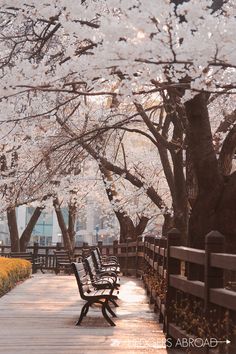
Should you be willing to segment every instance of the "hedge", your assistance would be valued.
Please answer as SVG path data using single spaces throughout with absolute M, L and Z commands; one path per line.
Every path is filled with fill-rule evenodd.
M 0 296 L 4 295 L 7 292 L 15 286 L 17 282 L 21 281 L 29 277 L 31 273 L 32 269 L 31 263 L 29 261 L 21 259 L 8 258 L 0 257 Z

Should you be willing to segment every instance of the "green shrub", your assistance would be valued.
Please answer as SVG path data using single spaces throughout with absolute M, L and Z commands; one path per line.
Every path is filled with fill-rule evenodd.
M 31 273 L 32 267 L 30 262 L 26 260 L 20 259 L 8 258 L 0 257 L 0 296 L 2 296 L 16 285 L 16 283 L 29 277 Z

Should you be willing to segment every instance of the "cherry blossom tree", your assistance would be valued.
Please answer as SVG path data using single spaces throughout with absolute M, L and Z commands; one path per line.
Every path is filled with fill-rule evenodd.
M 74 143 L 92 156 L 105 169 L 128 180 L 137 188 L 141 188 L 169 219 L 173 208 L 174 225 L 179 227 L 184 237 L 189 233 L 189 243 L 195 247 L 203 247 L 205 234 L 212 229 L 216 228 L 226 235 L 228 244 L 233 244 L 236 224 L 233 206 L 234 175 L 231 166 L 235 151 L 234 134 L 235 88 L 235 50 L 234 22 L 236 9 L 233 1 L 167 1 L 161 2 L 113 0 L 108 2 L 85 1 L 81 3 L 59 0 L 44 6 L 35 1 L 31 0 L 16 7 L 14 2 L 3 2 L 1 14 L 2 19 L 0 43 L 2 56 L 0 60 L 2 84 L 1 98 L 4 115 L 1 120 L 14 137 L 24 125 L 32 140 L 43 139 L 42 135 L 55 136 L 59 128 L 66 132 L 67 144 Z M 147 183 L 145 178 L 138 176 L 145 166 L 136 174 L 124 165 L 117 162 L 110 148 L 100 149 L 100 145 L 106 142 L 110 131 L 113 136 L 123 130 L 145 137 L 152 142 L 161 163 L 172 200 L 171 206 L 159 195 L 155 184 Z M 213 123 L 221 118 L 217 110 L 217 102 L 223 102 L 224 109 L 229 108 L 227 114 L 223 114 L 224 125 L 212 136 Z M 8 138 L 2 134 L 3 145 Z M 227 97 L 227 101 L 222 101 L 220 97 Z

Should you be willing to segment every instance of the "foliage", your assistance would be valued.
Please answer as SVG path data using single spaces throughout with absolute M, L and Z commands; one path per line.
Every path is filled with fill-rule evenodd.
M 180 291 L 178 291 L 177 296 L 177 300 L 172 302 L 171 306 L 168 310 L 172 315 L 172 321 L 178 326 L 189 334 L 204 339 L 211 338 L 215 338 L 220 341 L 225 341 L 226 339 L 230 339 L 235 329 L 229 315 L 229 311 L 224 309 L 224 310 L 217 306 L 213 306 L 209 308 L 207 312 L 204 312 L 204 306 L 203 301 L 193 297 L 194 296 L 188 296 Z
M 144 271 L 144 275 L 143 277 L 145 284 L 147 284 L 150 290 L 154 290 L 156 294 L 160 299 L 163 303 L 165 301 L 166 295 L 166 290 L 167 292 L 166 285 L 166 280 L 159 274 L 150 267 L 149 267 Z
M 29 261 L 20 259 L 8 258 L 0 257 L 0 296 L 4 295 L 7 292 L 14 287 L 17 283 L 18 282 L 23 280 L 29 277 L 31 273 L 31 264 Z
M 231 0 L 224 2 L 201 0 L 182 1 L 170 0 L 156 2 L 135 0 L 86 1 L 56 0 L 43 4 L 34 0 L 28 0 L 15 5 L 15 1 L 3 2 L 0 17 L 1 26 L 0 47 L 0 73 L 2 85 L 0 96 L 0 124 L 1 152 L 8 168 L 2 168 L 0 189 L 3 196 L 3 208 L 18 203 L 40 202 L 45 196 L 58 195 L 60 200 L 77 199 L 77 193 L 84 192 L 81 180 L 81 162 L 84 158 L 93 159 L 113 174 L 113 181 L 104 181 L 116 184 L 111 204 L 114 211 L 125 212 L 138 220 L 142 216 L 150 218 L 159 212 L 165 215 L 174 213 L 175 225 L 186 237 L 190 210 L 198 195 L 208 195 L 209 190 L 208 181 L 212 184 L 212 195 L 209 203 L 198 203 L 208 219 L 216 208 L 215 201 L 223 199 L 217 192 L 223 190 L 221 174 L 213 184 L 214 171 L 211 164 L 208 173 L 209 160 L 215 163 L 219 156 L 213 156 L 212 136 L 204 127 L 197 135 L 202 140 L 195 139 L 200 147 L 207 141 L 204 155 L 190 157 L 189 151 L 198 153 L 188 145 L 193 141 L 189 135 L 190 110 L 186 111 L 186 104 L 199 95 L 207 99 L 199 102 L 208 106 L 212 125 L 215 129 L 218 153 L 222 145 L 224 136 L 235 122 L 235 116 L 230 114 L 235 111 L 235 50 L 234 24 L 235 20 L 235 4 Z M 231 173 L 235 147 L 233 135 L 229 145 L 234 148 L 220 155 L 219 165 L 224 167 L 223 175 Z M 199 219 L 197 225 L 204 225 L 203 230 L 196 230 L 196 235 L 205 236 L 205 230 L 222 227 L 220 225 L 206 225 Z M 228 121 L 227 130 L 218 129 L 220 119 Z M 10 163 L 12 152 L 18 155 L 17 166 Z M 144 145 L 150 146 L 144 154 Z M 133 185 L 126 193 L 128 183 Z M 149 204 L 154 205 L 154 212 L 150 209 Z M 85 189 L 92 189 L 88 182 Z M 223 96 L 223 104 L 218 103 Z M 205 121 L 210 120 L 206 113 Z

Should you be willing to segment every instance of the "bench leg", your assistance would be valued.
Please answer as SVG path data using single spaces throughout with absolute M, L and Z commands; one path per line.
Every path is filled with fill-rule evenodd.
M 81 324 L 82 321 L 84 316 L 86 316 L 87 313 L 89 308 L 90 304 L 87 302 L 82 308 L 79 319 L 78 320 L 76 323 L 76 326 Z
M 112 316 L 113 317 L 117 317 L 117 316 L 111 308 L 108 302 L 106 304 L 106 308 Z
M 119 307 L 119 306 L 114 299 L 109 299 L 109 300 L 115 307 Z
M 110 318 L 107 314 L 106 311 L 106 302 L 104 302 L 102 306 L 102 313 L 104 317 L 111 326 L 116 326 L 115 324 Z
M 60 273 L 60 270 L 57 266 L 55 269 L 55 273 L 56 275 Z

